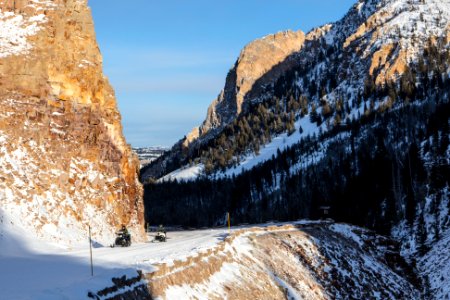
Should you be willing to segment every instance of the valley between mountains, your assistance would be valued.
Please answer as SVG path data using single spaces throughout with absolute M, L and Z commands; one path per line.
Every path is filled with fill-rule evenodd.
M 205 120 L 170 148 L 131 149 L 122 132 L 122 121 L 113 89 L 104 73 L 88 0 L 0 0 L 0 299 L 390 299 L 450 299 L 450 200 L 449 196 L 450 162 L 450 0 L 357 0 L 343 18 L 307 32 L 287 31 L 267 35 L 246 45 L 226 76 L 224 87 L 206 110 Z M 132 238 L 130 247 L 113 247 L 119 227 L 125 225 Z M 163 231 L 166 238 L 163 242 L 154 241 Z M 155 231 L 150 225 L 167 225 Z

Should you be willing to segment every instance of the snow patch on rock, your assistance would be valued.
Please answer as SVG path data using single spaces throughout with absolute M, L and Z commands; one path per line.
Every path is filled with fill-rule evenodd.
M 32 45 L 28 40 L 29 37 L 34 35 L 41 30 L 41 25 L 47 21 L 45 15 L 41 14 L 30 17 L 12 12 L 2 11 L 0 9 L 0 58 L 2 58 L 13 55 L 27 54 L 32 49 Z

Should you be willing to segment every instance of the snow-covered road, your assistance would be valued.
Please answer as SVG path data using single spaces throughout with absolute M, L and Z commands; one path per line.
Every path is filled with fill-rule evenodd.
M 183 260 L 214 247 L 229 235 L 228 229 L 222 228 L 199 230 L 171 231 L 167 232 L 167 242 L 152 242 L 155 233 L 149 233 L 147 243 L 135 243 L 128 247 L 103 247 L 93 248 L 94 277 L 91 277 L 89 244 L 87 236 L 85 247 L 73 249 L 62 248 L 55 245 L 50 245 L 40 241 L 9 221 L 4 221 L 0 226 L 0 299 L 32 300 L 75 299 L 85 299 L 88 291 L 97 291 L 111 285 L 111 278 L 125 275 L 129 278 L 137 275 L 136 270 L 141 270 L 145 273 L 153 271 L 156 264 L 164 263 L 169 265 L 176 260 Z M 273 225 L 281 226 L 289 223 L 267 223 L 263 224 L 232 227 L 231 232 L 241 229 L 257 226 L 262 227 Z M 300 221 L 293 224 L 310 224 L 310 221 Z
M 147 242 L 134 244 L 130 247 L 99 247 L 93 249 L 94 276 L 91 276 L 89 242 L 84 247 L 75 249 L 63 249 L 43 243 L 5 221 L 0 228 L 0 299 L 32 300 L 86 299 L 89 292 L 97 293 L 113 285 L 111 279 L 125 276 L 129 279 L 138 277 L 137 269 L 147 273 L 146 278 L 139 277 L 139 283 L 147 287 L 161 299 L 189 299 L 206 295 L 229 295 L 226 287 L 245 280 L 245 285 L 265 293 L 268 286 L 279 292 L 279 285 L 288 281 L 299 292 L 313 295 L 317 289 L 305 284 L 297 286 L 298 282 L 308 282 L 316 284 L 319 277 L 331 270 L 348 275 L 351 269 L 362 276 L 358 282 L 361 286 L 360 291 L 366 291 L 366 283 L 373 279 L 373 274 L 381 272 L 383 280 L 374 284 L 369 292 L 387 291 L 387 286 L 394 286 L 389 292 L 395 294 L 397 284 L 406 287 L 408 295 L 414 295 L 417 291 L 404 279 L 390 269 L 383 259 L 385 246 L 377 248 L 373 241 L 384 240 L 356 227 L 325 221 L 305 221 L 284 223 L 271 223 L 234 227 L 231 231 L 238 231 L 224 243 L 220 243 L 230 234 L 226 228 L 222 228 L 188 231 L 168 231 L 166 243 L 152 242 L 155 233 L 149 233 Z M 267 276 L 261 281 L 253 281 L 259 276 Z M 292 281 L 291 274 L 297 274 L 298 278 Z M 352 261 L 350 269 L 346 269 L 349 265 L 346 260 Z M 341 292 L 348 293 L 343 284 Z M 375 247 L 367 253 L 367 246 Z M 295 268 L 286 273 L 284 268 Z M 219 252 L 207 251 L 214 248 Z
M 136 276 L 136 269 L 147 271 L 152 270 L 155 263 L 169 263 L 174 260 L 179 260 L 213 247 L 229 233 L 226 229 L 210 229 L 206 230 L 168 232 L 167 242 L 163 243 L 158 242 L 152 243 L 153 233 L 148 234 L 148 242 L 133 245 L 127 248 L 115 247 L 93 248 L 94 276 L 91 278 L 90 269 L 89 242 L 86 242 L 86 249 L 68 250 L 59 249 L 49 245 L 36 244 L 36 240 L 32 240 L 24 234 L 18 234 L 18 232 L 9 232 L 0 239 L 1 248 L 0 257 L 0 286 L 1 294 L 0 299 L 85 299 L 87 290 L 98 290 L 111 284 L 110 278 L 124 275 L 131 276 Z
M 106 265 L 120 267 L 128 267 L 132 266 L 144 271 L 148 271 L 152 270 L 152 264 L 159 263 L 171 263 L 174 259 L 179 260 L 204 250 L 211 248 L 228 235 L 227 229 L 206 229 L 208 230 L 182 231 L 167 232 L 167 242 L 151 242 L 154 238 L 154 233 L 148 233 L 148 242 L 138 244 L 134 244 L 130 247 L 104 247 L 93 249 L 94 260 L 98 262 L 102 266 Z M 89 253 L 88 248 L 80 251 L 73 251 L 68 253 L 68 255 L 75 256 L 85 259 L 89 259 Z

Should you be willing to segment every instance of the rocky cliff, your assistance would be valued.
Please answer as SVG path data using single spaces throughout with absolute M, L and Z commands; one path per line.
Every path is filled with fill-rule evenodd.
M 143 179 L 160 178 L 178 169 L 188 168 L 193 163 L 205 165 L 212 160 L 225 157 L 229 168 L 238 161 L 246 161 L 245 155 L 267 145 L 273 137 L 266 136 L 255 142 L 259 131 L 271 131 L 271 135 L 292 131 L 292 124 L 280 130 L 280 124 L 260 130 L 258 125 L 253 129 L 251 143 L 242 139 L 241 145 L 247 143 L 247 149 L 230 150 L 230 145 L 224 145 L 223 140 L 228 138 L 230 144 L 236 145 L 239 137 L 230 135 L 243 130 L 243 126 L 234 128 L 233 122 L 237 123 L 253 113 L 247 106 L 257 109 L 256 103 L 263 103 L 269 111 L 280 117 L 279 123 L 292 123 L 293 119 L 318 112 L 326 125 L 321 127 L 321 131 L 328 131 L 332 124 L 349 119 L 356 119 L 367 110 L 368 96 L 376 90 L 387 89 L 399 84 L 404 92 L 413 92 L 415 79 L 411 71 L 411 66 L 417 64 L 422 72 L 428 67 L 427 56 L 435 54 L 425 49 L 437 47 L 441 53 L 448 47 L 449 36 L 450 2 L 433 0 L 359 0 L 341 20 L 314 29 L 305 35 L 301 33 L 285 32 L 254 41 L 245 47 L 235 65 L 228 74 L 224 90 L 208 109 L 207 118 L 200 127 L 195 129 L 160 159 L 143 170 Z M 384 108 L 394 105 L 396 95 L 392 92 L 388 99 L 380 97 L 377 101 Z M 280 100 L 279 107 L 287 107 L 284 111 L 287 117 L 280 114 L 275 105 L 275 99 Z M 304 130 L 301 137 L 312 134 L 311 130 Z M 447 67 L 442 64 L 439 70 L 444 75 Z M 259 115 L 257 120 L 268 120 L 267 116 Z M 254 119 L 248 118 L 243 124 L 252 123 Z M 275 152 L 266 154 L 266 159 L 272 157 Z M 302 123 L 309 125 L 305 118 Z M 316 129 L 314 125 L 305 127 Z M 191 172 L 198 175 L 202 172 Z M 411 100 L 411 94 L 406 101 Z M 301 115 L 298 109 L 301 105 Z
M 217 135 L 227 125 L 235 120 L 249 106 L 252 101 L 257 101 L 258 96 L 265 87 L 276 82 L 280 76 L 295 66 L 295 57 L 305 44 L 305 34 L 301 31 L 294 32 L 289 30 L 265 36 L 250 43 L 244 47 L 234 65 L 227 75 L 224 88 L 208 108 L 205 121 L 198 127 L 196 127 L 175 145 L 170 151 L 154 162 L 142 169 L 142 181 L 152 178 L 159 178 L 177 168 L 172 166 L 173 161 L 183 160 L 188 156 L 198 152 L 199 148 Z
M 265 85 L 272 83 L 277 80 L 279 76 L 289 69 L 294 65 L 294 61 L 290 59 L 292 55 L 299 51 L 303 46 L 305 39 L 305 34 L 301 31 L 285 31 L 269 35 L 248 44 L 241 52 L 234 66 L 229 72 L 226 79 L 225 86 L 219 95 L 212 103 L 208 109 L 206 119 L 200 127 L 196 128 L 189 134 L 183 144 L 187 146 L 199 137 L 204 136 L 213 129 L 218 129 L 234 120 L 242 111 L 245 105 L 245 101 L 251 95 L 257 95 Z
M 113 89 L 102 72 L 102 58 L 96 41 L 92 17 L 86 0 L 22 0 L 12 1 L 2 0 L 0 5 L 0 198 L 2 209 L 14 219 L 17 225 L 35 232 L 37 236 L 54 241 L 73 242 L 85 239 L 87 224 L 92 226 L 95 239 L 101 243 L 111 242 L 115 227 L 121 224 L 128 224 L 134 228 L 136 239 L 140 236 L 143 208 L 141 200 L 141 187 L 137 179 L 139 163 L 123 136 L 120 116 Z

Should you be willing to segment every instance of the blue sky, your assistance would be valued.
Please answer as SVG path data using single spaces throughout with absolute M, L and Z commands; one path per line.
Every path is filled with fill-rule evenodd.
M 248 42 L 268 34 L 287 29 L 308 31 L 312 28 L 340 19 L 356 0 L 229 0 L 225 1 L 197 0 L 138 0 L 130 1 L 108 0 L 89 0 L 93 13 L 98 42 L 104 58 L 104 69 L 116 92 L 126 140 L 134 146 L 171 146 L 205 119 L 207 107 L 223 87 L 226 75 L 238 56 L 240 51 Z

